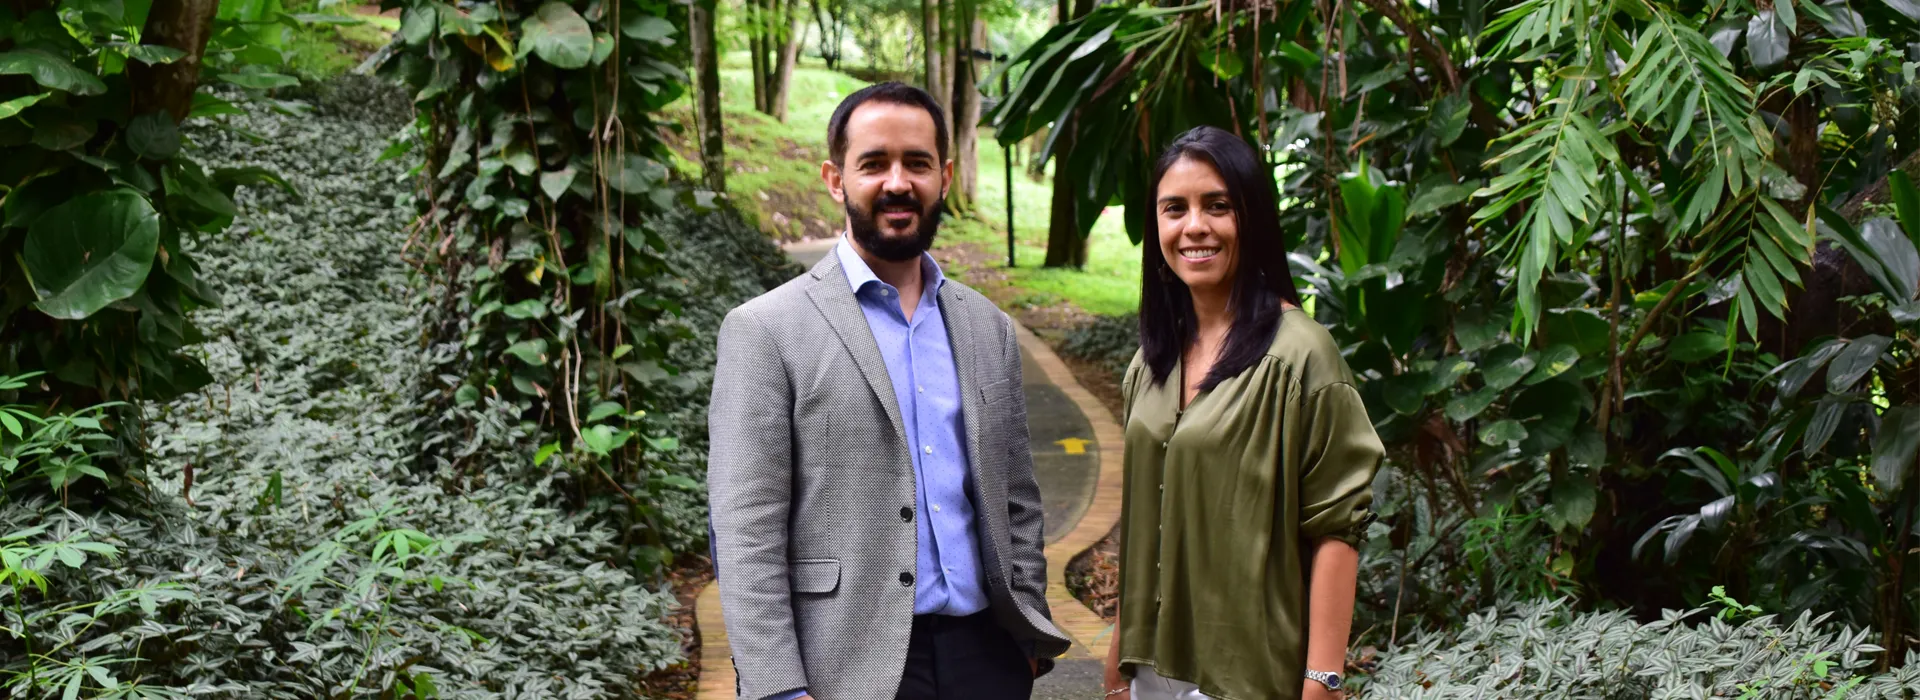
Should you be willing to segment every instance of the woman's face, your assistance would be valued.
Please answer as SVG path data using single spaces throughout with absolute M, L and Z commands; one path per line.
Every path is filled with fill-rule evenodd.
M 1238 260 L 1237 220 L 1226 184 L 1212 165 L 1200 160 L 1183 157 L 1172 165 L 1161 178 L 1156 194 L 1155 207 L 1159 247 L 1174 274 L 1196 294 L 1224 293 L 1232 287 Z

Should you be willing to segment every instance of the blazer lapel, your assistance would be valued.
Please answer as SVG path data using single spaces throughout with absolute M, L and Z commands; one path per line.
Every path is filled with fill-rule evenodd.
M 992 377 L 994 368 L 986 366 L 981 360 L 982 344 L 973 311 L 961 298 L 953 284 L 943 286 L 938 296 L 944 323 L 954 355 L 961 396 L 962 421 L 964 425 L 969 452 L 969 467 L 978 493 L 987 498 L 1000 498 L 1002 480 L 1000 475 L 981 468 L 988 460 L 984 459 L 983 443 L 986 439 L 982 432 L 986 408 L 981 390 L 983 378 Z
M 864 313 L 847 280 L 836 255 L 830 252 L 811 272 L 815 280 L 808 288 L 809 296 L 852 356 L 857 367 L 880 402 L 892 424 L 900 445 L 905 446 L 904 424 L 887 369 Z

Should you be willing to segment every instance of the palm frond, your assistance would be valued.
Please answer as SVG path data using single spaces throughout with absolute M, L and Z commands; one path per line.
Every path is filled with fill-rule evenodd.
M 1693 172 L 1685 201 L 1677 204 L 1681 230 L 1699 230 L 1730 196 L 1737 197 L 1759 182 L 1764 162 L 1770 157 L 1771 141 L 1758 115 L 1753 92 L 1745 82 L 1734 75 L 1731 63 L 1684 17 L 1658 7 L 1633 44 L 1633 52 L 1615 85 L 1622 87 L 1621 101 L 1629 118 L 1640 124 L 1668 132 L 1664 150 L 1672 155 L 1691 142 L 1690 154 L 1680 159 Z
M 1585 114 L 1604 102 L 1591 80 L 1579 76 L 1562 80 L 1556 97 L 1542 105 L 1535 118 L 1503 140 L 1512 144 L 1487 162 L 1503 172 L 1474 196 L 1494 198 L 1471 216 L 1480 226 L 1520 204 L 1530 205 L 1519 221 L 1502 239 L 1499 246 L 1516 266 L 1518 308 L 1516 332 L 1526 338 L 1541 315 L 1536 288 L 1543 273 L 1556 262 L 1561 251 L 1577 247 L 1590 231 L 1603 201 L 1598 195 L 1602 190 L 1601 173 L 1618 163 L 1620 156 L 1609 139 L 1616 127 L 1600 128 Z

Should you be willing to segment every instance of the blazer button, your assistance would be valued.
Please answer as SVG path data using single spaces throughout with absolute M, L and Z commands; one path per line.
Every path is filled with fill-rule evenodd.
M 913 513 L 912 508 L 903 506 L 899 512 L 902 521 L 910 523 L 913 519 Z
M 899 577 L 899 580 L 902 585 L 910 587 L 914 584 L 914 575 L 908 572 L 902 572 Z

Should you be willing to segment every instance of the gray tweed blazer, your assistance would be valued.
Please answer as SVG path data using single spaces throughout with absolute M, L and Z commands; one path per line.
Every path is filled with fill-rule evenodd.
M 915 590 L 907 576 L 916 570 L 915 476 L 900 413 L 883 358 L 836 257 L 830 254 L 809 272 L 729 312 L 720 332 L 709 420 L 711 446 L 708 481 L 721 600 L 741 698 L 757 699 L 804 686 L 819 700 L 891 700 L 899 686 L 910 636 Z M 975 291 L 949 279 L 937 296 L 956 358 L 979 534 L 992 616 L 1018 640 L 1030 641 L 1043 659 L 1064 654 L 1071 643 L 1052 623 L 1046 599 L 1041 495 L 1033 475 L 1018 346 L 1008 317 Z

